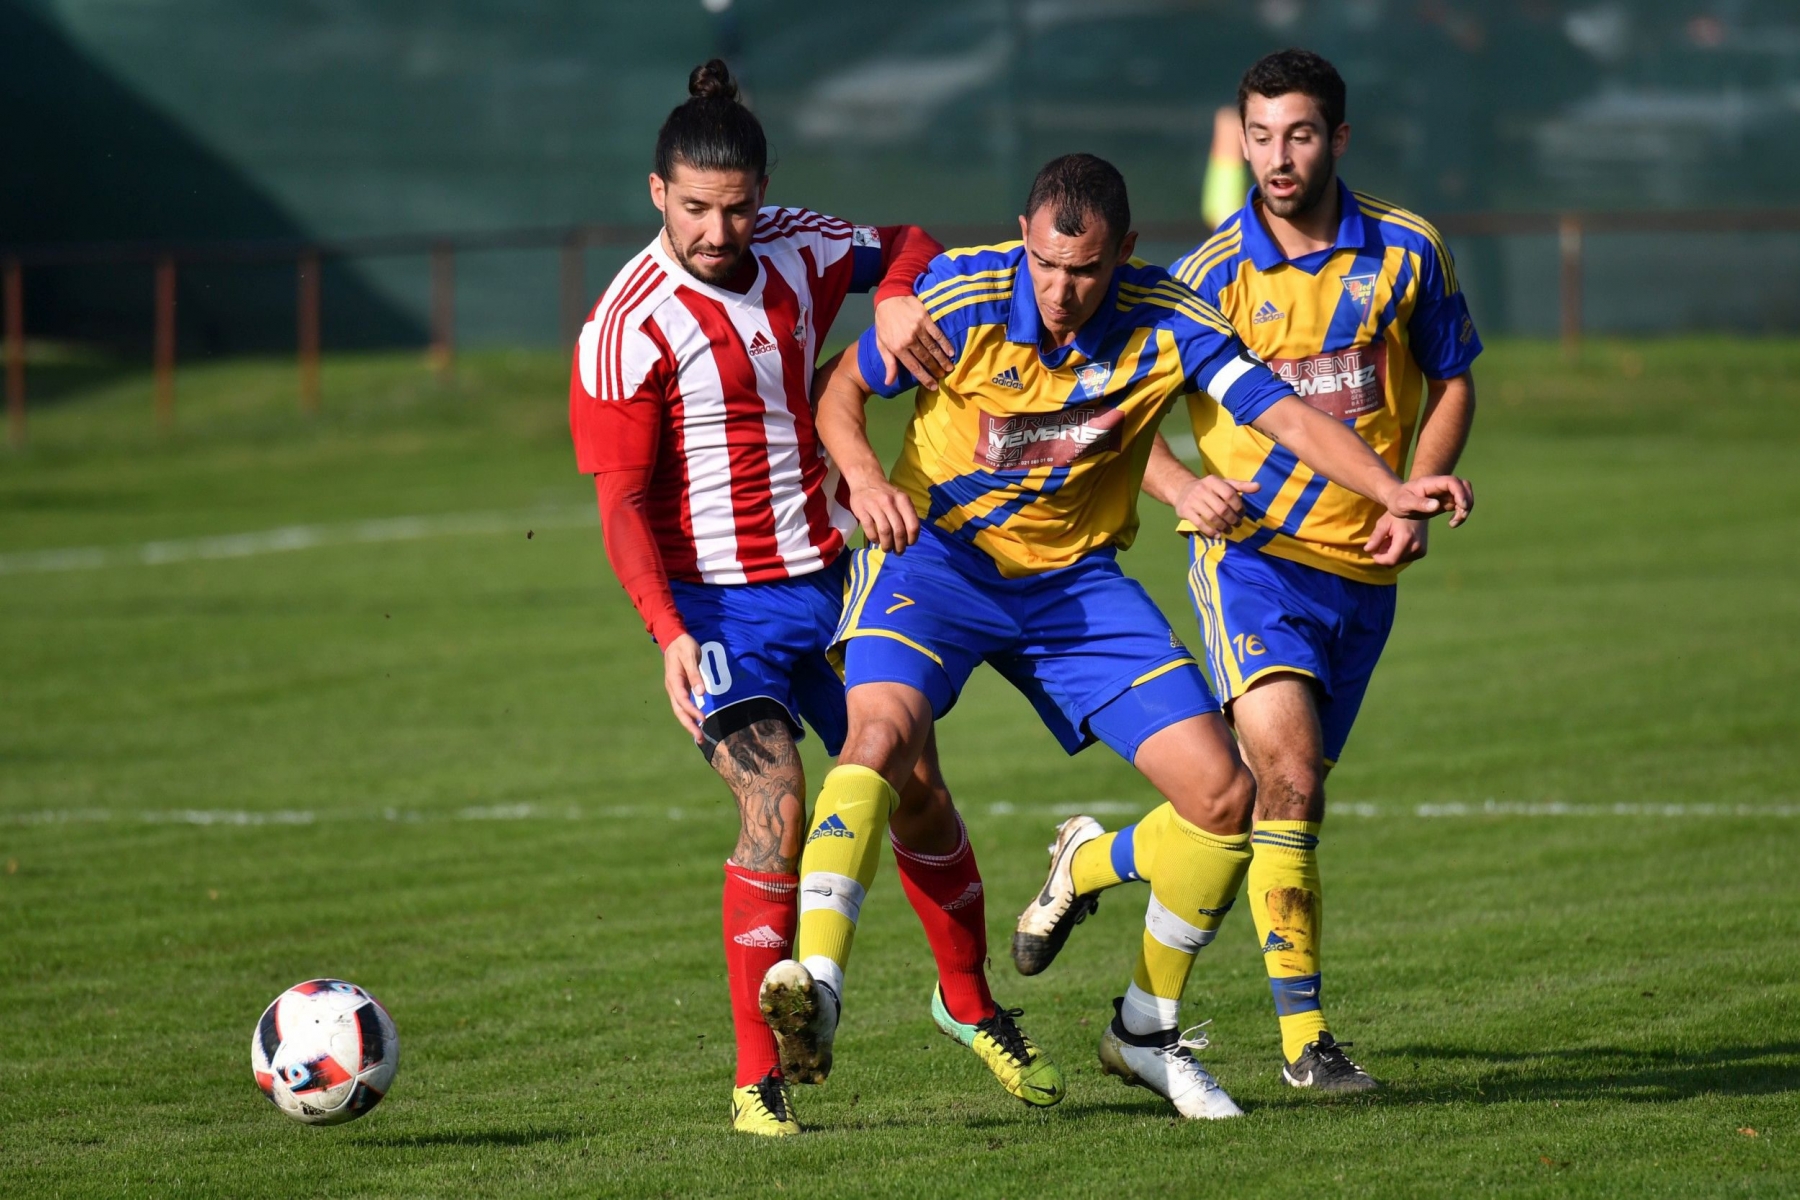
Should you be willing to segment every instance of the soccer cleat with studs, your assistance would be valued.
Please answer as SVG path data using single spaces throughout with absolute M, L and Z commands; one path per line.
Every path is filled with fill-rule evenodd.
M 1061 1070 L 1020 1028 L 1015 1020 L 1023 1010 L 999 1008 L 988 1018 L 973 1024 L 960 1023 L 949 1012 L 943 1001 L 941 989 L 934 990 L 931 1007 L 933 1019 L 940 1031 L 967 1048 L 985 1065 L 1009 1094 L 1031 1106 L 1052 1107 L 1065 1097 L 1065 1083 Z
M 1209 1041 L 1200 1025 L 1178 1035 L 1175 1028 L 1148 1035 L 1135 1035 L 1125 1029 L 1120 1012 L 1122 999 L 1114 998 L 1115 1015 L 1101 1039 L 1099 1054 L 1103 1073 L 1120 1077 L 1126 1085 L 1146 1088 L 1168 1099 L 1183 1117 L 1191 1119 L 1225 1119 L 1244 1115 L 1238 1106 L 1191 1052 L 1207 1047 Z
M 832 1048 L 839 1019 L 839 1000 L 829 987 L 817 982 L 804 965 L 790 958 L 774 964 L 767 972 L 759 991 L 759 1007 L 775 1036 L 784 1078 L 803 1084 L 820 1084 L 828 1078 L 832 1065 Z
M 1055 839 L 1049 848 L 1050 860 L 1049 875 L 1042 889 L 1018 918 L 1012 943 L 1012 958 L 1019 973 L 1034 976 L 1049 967 L 1064 945 L 1073 929 L 1098 907 L 1098 894 L 1078 895 L 1074 888 L 1070 866 L 1077 849 L 1105 833 L 1099 822 L 1088 816 L 1075 816 L 1058 826 Z
M 1297 1060 L 1284 1064 L 1282 1076 L 1291 1087 L 1314 1090 L 1328 1094 L 1355 1094 L 1379 1089 L 1379 1083 L 1344 1053 L 1349 1043 L 1339 1043 L 1329 1031 L 1322 1031 L 1317 1040 L 1306 1044 Z
M 754 1083 L 734 1088 L 732 1100 L 732 1128 L 739 1132 L 772 1137 L 792 1136 L 801 1132 L 801 1127 L 793 1113 L 789 1086 L 781 1076 L 772 1072 Z

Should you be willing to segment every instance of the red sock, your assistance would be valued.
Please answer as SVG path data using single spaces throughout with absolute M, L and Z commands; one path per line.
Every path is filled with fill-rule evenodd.
M 987 949 L 983 887 L 975 857 L 959 816 L 959 847 L 949 855 L 928 856 L 904 847 L 889 833 L 898 871 L 906 894 L 922 924 L 937 965 L 945 1006 L 956 1020 L 972 1025 L 993 1015 L 996 1007 L 985 976 Z
M 735 1086 L 745 1086 L 779 1070 L 776 1042 L 758 1006 L 760 983 L 769 968 L 789 955 L 797 920 L 797 876 L 754 872 L 727 861 L 723 897 L 723 936 L 737 1053 Z

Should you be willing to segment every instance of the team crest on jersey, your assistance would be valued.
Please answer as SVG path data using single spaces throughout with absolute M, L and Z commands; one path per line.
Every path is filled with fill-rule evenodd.
M 808 308 L 802 305 L 799 309 L 793 332 L 795 342 L 804 346 L 806 339 L 808 320 Z
M 1365 318 L 1368 314 L 1376 289 L 1376 273 L 1354 276 L 1346 276 L 1342 278 L 1342 285 L 1351 302 L 1355 305 L 1361 318 Z
M 1080 389 L 1085 398 L 1096 399 L 1103 395 L 1112 375 L 1112 366 L 1110 362 L 1092 362 L 1077 368 L 1075 372 Z

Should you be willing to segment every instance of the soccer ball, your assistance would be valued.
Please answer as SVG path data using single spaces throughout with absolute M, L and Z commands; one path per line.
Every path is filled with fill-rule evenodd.
M 282 1112 L 303 1123 L 327 1125 L 351 1121 L 371 1111 L 389 1089 L 399 1066 L 399 1037 L 390 1016 L 374 997 L 355 984 L 333 979 L 315 979 L 295 985 L 276 998 L 264 1011 L 252 1036 L 252 1066 L 257 1085 Z

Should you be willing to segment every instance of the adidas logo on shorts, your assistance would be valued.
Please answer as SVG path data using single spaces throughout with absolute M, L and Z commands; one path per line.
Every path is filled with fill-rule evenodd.
M 764 924 L 750 931 L 736 935 L 732 939 L 734 943 L 755 948 L 785 948 L 788 942 L 768 925 Z
M 1023 390 L 1023 384 L 1016 367 L 1009 366 L 1002 372 L 993 377 L 991 382 L 996 385 L 1016 390 Z

